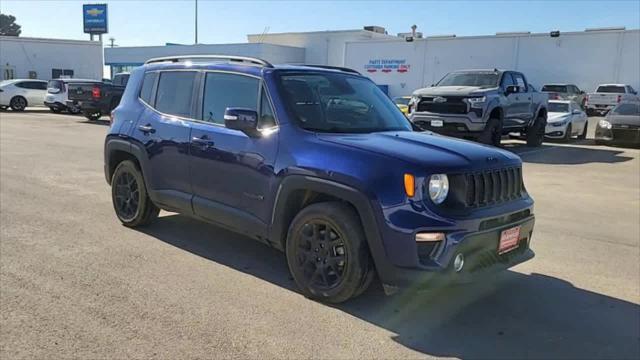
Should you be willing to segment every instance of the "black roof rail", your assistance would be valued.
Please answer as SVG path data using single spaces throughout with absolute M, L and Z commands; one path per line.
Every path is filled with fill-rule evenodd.
M 257 58 L 241 56 L 227 55 L 182 55 L 178 56 L 170 56 L 154 58 L 150 59 L 145 62 L 145 65 L 148 64 L 164 62 L 171 62 L 175 63 L 196 60 L 218 60 L 232 62 L 245 63 L 251 65 L 257 65 L 271 68 L 274 66 L 265 60 Z
M 334 66 L 324 65 L 303 64 L 302 64 L 302 66 L 309 67 L 321 68 L 324 69 L 337 70 L 356 74 L 360 75 L 362 74 L 355 70 L 350 68 Z

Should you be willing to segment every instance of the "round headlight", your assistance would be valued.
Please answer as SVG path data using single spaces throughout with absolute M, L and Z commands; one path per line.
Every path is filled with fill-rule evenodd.
M 432 201 L 437 204 L 441 204 L 446 198 L 448 194 L 449 188 L 449 184 L 447 175 L 443 174 L 434 174 L 429 178 L 428 188 L 429 196 Z

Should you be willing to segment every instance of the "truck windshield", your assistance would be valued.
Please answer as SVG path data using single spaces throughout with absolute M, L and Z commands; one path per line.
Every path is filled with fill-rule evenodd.
M 549 102 L 548 105 L 548 111 L 550 112 L 563 113 L 568 113 L 569 111 L 569 104 L 567 103 L 559 103 Z
M 279 78 L 283 96 L 290 114 L 301 127 L 311 131 L 337 133 L 363 133 L 387 131 L 412 131 L 411 125 L 395 104 L 371 81 L 365 78 L 337 73 L 310 73 L 283 73 Z
M 487 88 L 498 86 L 498 74 L 494 72 L 460 72 L 456 73 L 448 73 L 436 86 L 473 86 Z
M 596 91 L 598 93 L 625 93 L 625 88 L 622 86 L 599 86 Z

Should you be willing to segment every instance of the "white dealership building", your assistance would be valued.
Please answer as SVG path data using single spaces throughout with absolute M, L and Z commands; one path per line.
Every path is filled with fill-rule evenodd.
M 388 35 L 380 26 L 354 30 L 253 34 L 247 36 L 249 42 L 240 44 L 221 44 L 175 45 L 144 47 L 118 47 L 105 49 L 105 64 L 116 72 L 140 65 L 149 58 L 158 56 L 211 53 L 260 57 L 274 63 L 301 63 L 350 67 L 368 76 L 393 96 L 408 95 L 414 90 L 435 83 L 448 72 L 461 69 L 495 68 L 522 71 L 531 83 L 539 87 L 545 83 L 572 83 L 586 91 L 593 91 L 599 83 L 627 83 L 638 89 L 640 85 L 640 29 L 629 30 L 622 28 L 589 29 L 577 32 L 541 33 L 518 32 L 481 36 L 460 36 L 450 35 L 415 38 L 410 43 L 403 37 Z
M 95 41 L 71 40 L 22 37 L 12 36 L 0 36 L 0 80 L 5 80 L 17 78 L 27 78 L 48 80 L 53 78 L 66 77 L 93 79 L 101 79 L 103 75 L 103 56 L 102 43 Z

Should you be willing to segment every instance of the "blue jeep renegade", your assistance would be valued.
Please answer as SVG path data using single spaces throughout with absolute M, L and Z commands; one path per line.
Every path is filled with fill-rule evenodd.
M 274 66 L 260 59 L 214 55 L 154 59 L 133 71 L 119 106 L 112 112 L 112 124 L 105 143 L 105 176 L 111 185 L 113 205 L 120 222 L 129 227 L 148 225 L 162 209 L 188 215 L 244 234 L 285 252 L 291 274 L 304 295 L 327 302 L 340 303 L 366 291 L 376 273 L 388 293 L 400 288 L 457 282 L 494 269 L 504 269 L 534 257 L 529 245 L 534 224 L 533 203 L 523 184 L 520 158 L 501 149 L 414 130 L 395 104 L 369 79 L 350 69 L 322 66 Z

